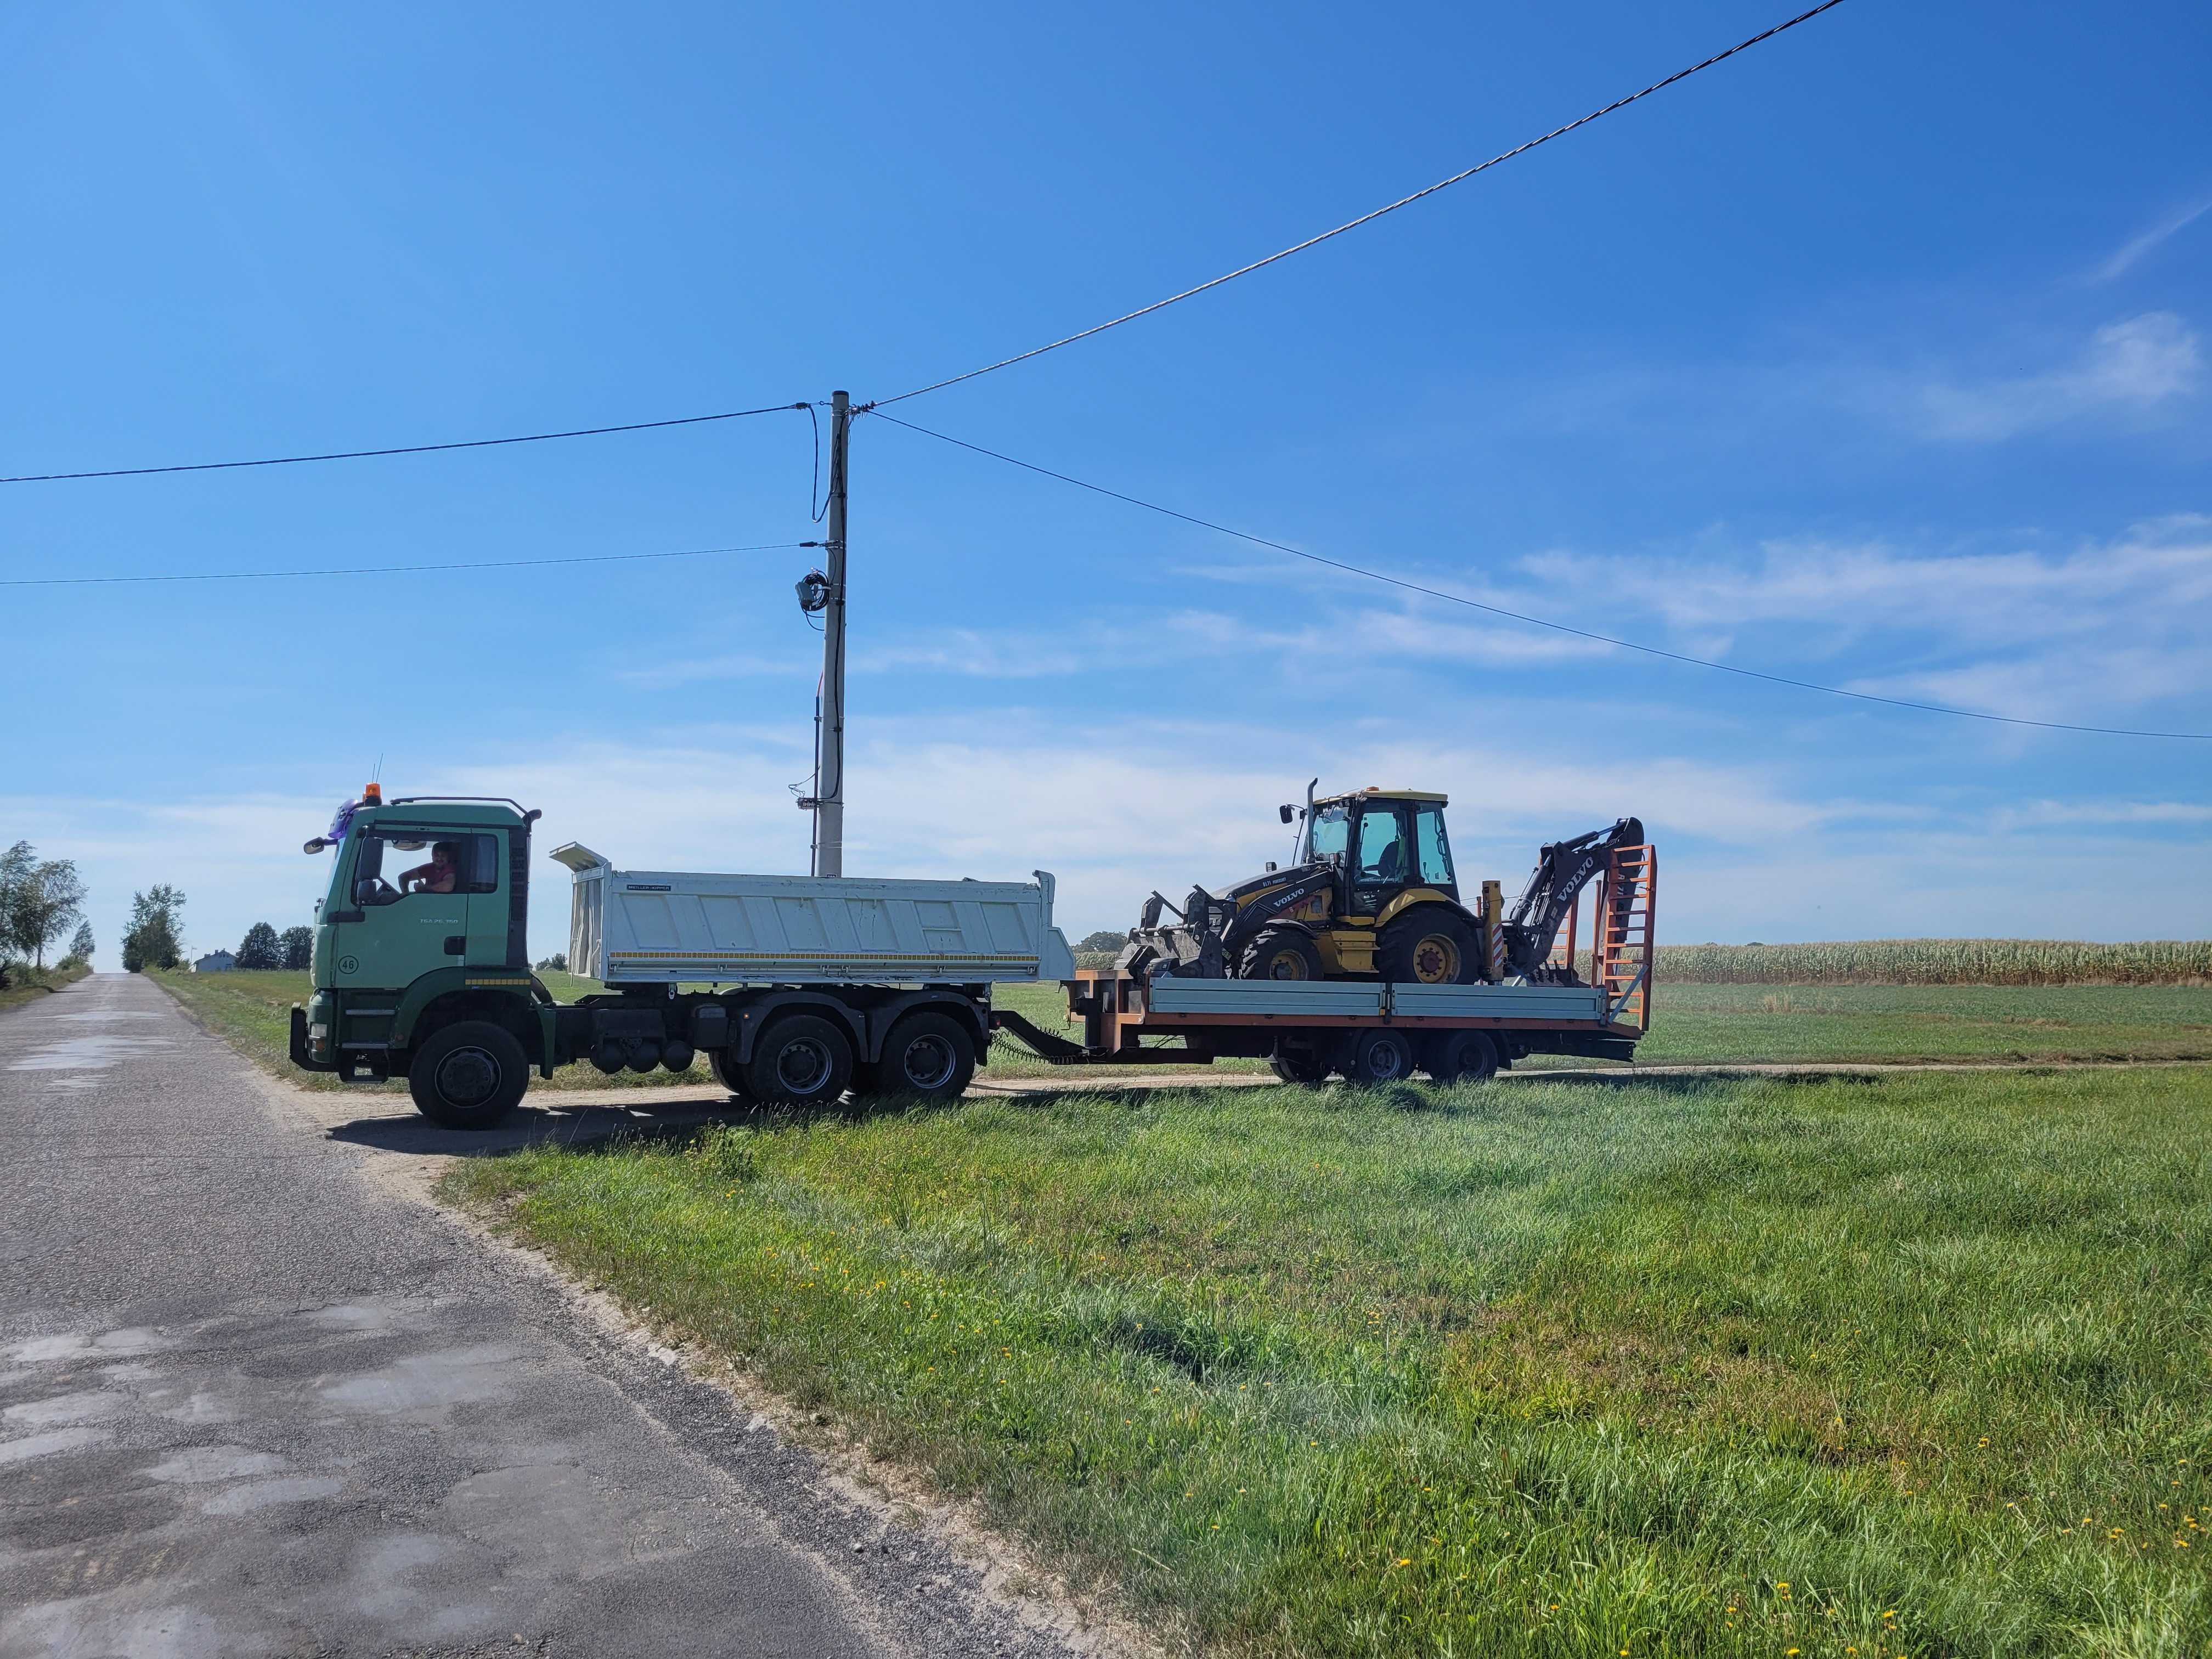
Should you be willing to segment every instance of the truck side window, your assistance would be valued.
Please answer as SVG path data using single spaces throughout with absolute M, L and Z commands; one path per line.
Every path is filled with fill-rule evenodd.
M 362 833 L 354 870 L 355 903 L 366 906 L 390 904 L 416 894 L 442 896 L 494 892 L 498 889 L 500 836 L 486 833 L 455 833 L 429 837 L 420 832 L 401 830 L 386 833 L 373 830 Z
M 1420 880 L 1426 884 L 1444 887 L 1453 886 L 1455 878 L 1440 805 L 1427 803 L 1418 807 L 1416 817 L 1416 837 Z

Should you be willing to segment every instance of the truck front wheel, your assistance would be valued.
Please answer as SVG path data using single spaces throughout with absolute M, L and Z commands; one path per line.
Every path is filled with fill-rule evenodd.
M 416 1051 L 408 1072 L 410 1092 L 419 1112 L 433 1121 L 451 1129 L 476 1131 L 494 1128 L 520 1100 L 527 1086 L 528 1063 L 519 1040 L 503 1027 L 484 1021 L 462 1021 L 439 1030 Z
M 744 1072 L 747 1095 L 766 1104 L 815 1105 L 833 1103 L 843 1095 L 851 1079 L 854 1062 L 851 1047 L 844 1034 L 830 1021 L 813 1015 L 791 1014 L 775 1021 L 757 1039 Z

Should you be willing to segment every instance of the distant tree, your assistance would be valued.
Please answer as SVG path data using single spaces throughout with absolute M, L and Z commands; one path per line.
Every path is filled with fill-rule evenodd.
M 9 872 L 8 928 L 17 952 L 31 955 L 36 966 L 43 968 L 45 950 L 80 919 L 86 890 L 71 860 L 52 860 L 31 864 L 26 857 L 21 872 Z M 18 853 L 30 854 L 29 843 L 18 842 L 7 856 L 13 861 Z
M 536 964 L 540 971 L 566 972 L 568 969 L 568 959 L 564 952 L 556 952 Z
M 311 967 L 313 939 L 313 930 L 306 926 L 295 926 L 286 930 L 281 937 L 282 967 L 290 971 L 306 971 Z
M 70 947 L 69 956 L 88 963 L 94 951 L 95 945 L 94 935 L 88 921 L 82 921 L 76 929 Z
M 1127 934 L 1122 932 L 1102 930 L 1085 935 L 1076 948 L 1086 951 L 1119 951 L 1127 942 Z
M 283 963 L 283 949 L 276 931 L 270 924 L 264 921 L 252 924 L 236 953 L 235 964 L 240 970 L 271 970 L 280 968 Z
M 186 896 L 168 884 L 157 884 L 145 891 L 134 894 L 130 922 L 122 944 L 123 965 L 127 971 L 137 972 L 148 968 L 174 969 L 185 954 L 180 917 Z
M 22 949 L 15 932 L 18 896 L 30 881 L 37 863 L 34 848 L 26 841 L 19 841 L 0 854 L 0 968 L 18 958 Z

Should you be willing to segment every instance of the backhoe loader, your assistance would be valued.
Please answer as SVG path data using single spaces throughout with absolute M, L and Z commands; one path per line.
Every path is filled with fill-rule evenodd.
M 1549 959 L 1558 933 L 1582 887 L 1601 870 L 1613 849 L 1642 843 L 1643 826 L 1633 817 L 1541 849 L 1536 871 L 1510 912 L 1497 881 L 1483 882 L 1479 903 L 1462 901 L 1444 827 L 1444 794 L 1375 787 L 1316 799 L 1310 784 L 1304 806 L 1282 805 L 1281 821 L 1298 826 L 1292 860 L 1216 893 L 1194 887 L 1178 908 L 1157 891 L 1149 896 L 1117 965 L 1148 975 L 1291 980 L 1378 978 L 1391 983 L 1469 984 L 1482 981 L 1576 982 L 1572 966 L 1555 967 Z M 1176 924 L 1161 925 L 1165 912 L 1176 913 Z

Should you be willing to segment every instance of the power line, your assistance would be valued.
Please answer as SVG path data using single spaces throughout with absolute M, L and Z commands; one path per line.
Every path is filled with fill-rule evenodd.
M 810 410 L 811 405 L 804 402 L 697 416 L 479 440 L 213 462 L 0 477 L 0 484 L 118 477 L 262 467 L 489 447 L 708 423 L 771 413 Z
M 0 579 L 0 586 L 107 585 L 259 580 L 512 568 L 701 557 L 763 550 L 776 550 L 820 547 L 818 540 L 617 555 L 580 556 L 500 561 L 470 561 L 391 566 L 209 573 L 186 573 L 61 578 Z
M 1340 571 L 1505 618 L 1670 661 L 1810 691 L 1921 712 L 2008 725 L 2079 733 L 2177 740 L 2212 741 L 2212 732 L 2170 732 L 2108 727 L 2033 720 L 1887 696 L 1798 679 L 1685 654 L 1494 605 L 1320 555 L 1153 502 L 888 416 L 878 408 L 873 413 L 892 424 L 1036 474 L 1195 526 Z
M 1158 311 L 1286 258 L 1432 195 L 1599 119 L 1800 25 L 1842 3 L 1842 0 L 1823 0 L 1821 3 L 1703 60 L 1542 135 L 1365 214 L 1207 281 L 1124 314 L 1039 347 L 859 408 L 871 410 L 958 384 L 1069 345 Z

